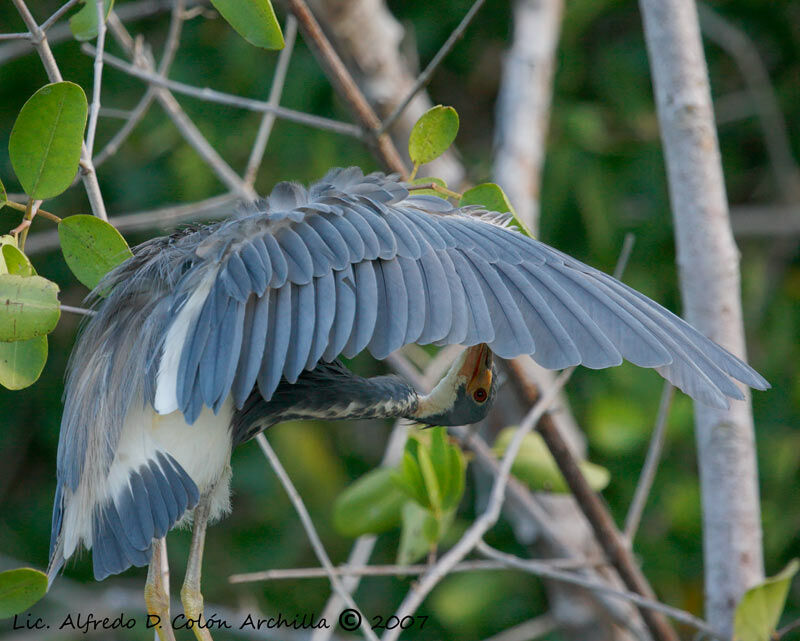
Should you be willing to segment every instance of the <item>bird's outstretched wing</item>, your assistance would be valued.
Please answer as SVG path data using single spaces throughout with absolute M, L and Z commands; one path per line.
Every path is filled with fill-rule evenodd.
M 617 365 L 624 359 L 657 370 L 678 387 L 705 404 L 726 407 L 727 397 L 743 398 L 731 377 L 761 390 L 769 386 L 754 370 L 662 307 L 618 281 L 542 243 L 503 226 L 501 216 L 473 208 L 458 209 L 434 196 L 412 195 L 392 178 L 353 169 L 334 170 L 309 189 L 281 182 L 266 201 L 249 207 L 234 218 L 204 230 L 180 264 L 182 274 L 171 295 L 170 316 L 159 362 L 150 372 L 154 407 L 162 413 L 180 409 L 191 423 L 204 405 L 218 408 L 232 391 L 237 407 L 242 405 L 256 384 L 268 400 L 283 376 L 291 382 L 322 359 L 354 355 L 366 348 L 379 360 L 408 342 L 470 345 L 485 341 L 501 358 L 529 354 L 544 367 L 554 369 L 579 364 L 595 369 Z

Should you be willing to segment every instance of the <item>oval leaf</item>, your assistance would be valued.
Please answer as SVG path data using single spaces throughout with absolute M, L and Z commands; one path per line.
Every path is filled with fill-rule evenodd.
M 337 497 L 333 509 L 333 524 L 337 531 L 344 536 L 355 537 L 370 533 L 378 534 L 396 527 L 400 524 L 402 506 L 408 500 L 403 491 L 397 488 L 392 478 L 393 470 L 389 468 L 379 468 L 364 475 L 349 486 Z
M 212 4 L 228 23 L 246 40 L 255 46 L 270 49 L 281 49 L 285 46 L 283 36 L 272 6 L 270 0 L 211 0 Z
M 3 273 L 0 277 L 0 341 L 21 341 L 47 334 L 55 328 L 60 315 L 58 296 L 58 285 L 46 279 L 38 276 L 26 277 Z
M 542 438 L 538 433 L 532 432 L 525 436 L 516 459 L 512 466 L 512 474 L 528 485 L 532 490 L 560 493 L 569 492 L 569 488 L 558 467 Z M 610 474 L 607 469 L 587 461 L 580 461 L 579 466 L 590 486 L 596 491 L 600 491 L 606 487 L 610 480 Z M 495 454 L 499 457 L 503 456 L 516 430 L 514 426 L 501 431 L 493 447 Z
M 56 196 L 69 187 L 77 172 L 87 114 L 87 102 L 83 90 L 76 84 L 69 82 L 60 82 L 47 85 L 38 90 L 24 105 L 17 118 L 11 133 L 9 144 L 9 153 L 12 165 L 26 193 L 34 199 L 44 199 Z
M 121 234 L 107 222 L 90 215 L 76 215 L 62 219 L 58 226 L 59 236 L 63 255 L 67 264 L 78 280 L 90 289 L 94 289 L 106 273 L 132 256 L 132 252 Z
M 508 198 L 500 186 L 494 183 L 483 183 L 468 190 L 463 194 L 460 203 L 461 206 L 473 205 L 478 205 L 483 207 L 490 211 L 502 213 L 510 213 L 512 218 L 512 222 L 521 232 L 530 237 L 534 237 L 527 227 L 517 216 L 515 211 Z
M 0 618 L 8 618 L 26 611 L 46 594 L 47 588 L 47 576 L 42 572 L 29 568 L 22 568 L 0 572 Z
M 431 544 L 426 535 L 426 531 L 430 529 L 430 519 L 435 520 L 431 512 L 413 501 L 407 501 L 402 507 L 402 526 L 396 561 L 398 565 L 405 565 L 410 564 L 425 556 L 431 550 Z
M 734 641 L 769 641 L 777 626 L 784 607 L 791 582 L 800 567 L 800 562 L 795 558 L 778 574 L 767 579 L 762 583 L 748 590 L 743 596 L 735 611 L 734 620 Z
M 456 137 L 459 127 L 459 119 L 455 108 L 439 105 L 430 109 L 417 121 L 412 129 L 409 140 L 409 155 L 414 163 L 420 165 L 430 162 L 446 151 Z
M 70 28 L 76 40 L 83 41 L 87 41 L 95 38 L 98 34 L 98 28 L 96 0 L 88 0 L 80 10 L 70 18 L 69 22 Z M 104 0 L 104 20 L 107 20 L 109 14 L 114 4 L 114 0 Z
M 10 390 L 20 390 L 33 384 L 39 377 L 46 363 L 48 354 L 48 341 L 46 336 L 40 336 L 29 340 L 9 342 L 0 342 L 0 385 Z
M 0 181 L 0 209 L 4 206 L 7 201 L 7 193 L 1 180 Z

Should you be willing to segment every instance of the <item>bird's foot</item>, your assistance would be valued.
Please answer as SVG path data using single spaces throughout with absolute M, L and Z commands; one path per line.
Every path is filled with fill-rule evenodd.
M 169 595 L 163 590 L 162 586 L 148 582 L 145 587 L 144 595 L 148 616 L 148 625 L 155 627 L 160 641 L 175 641 L 174 633 L 171 622 L 170 613 L 170 602 Z
M 204 616 L 204 600 L 199 588 L 184 583 L 181 592 L 181 599 L 184 609 L 187 627 L 191 627 L 198 641 L 214 641 L 209 631 L 209 627 Z

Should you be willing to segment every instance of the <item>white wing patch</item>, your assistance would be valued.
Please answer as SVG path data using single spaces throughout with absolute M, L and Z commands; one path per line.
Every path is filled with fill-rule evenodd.
M 193 328 L 208 295 L 217 277 L 217 270 L 211 270 L 203 279 L 195 291 L 186 302 L 169 328 L 164 345 L 164 349 L 159 366 L 154 404 L 156 411 L 160 414 L 168 414 L 178 409 L 177 388 L 178 371 L 182 352 L 186 342 L 189 331 Z

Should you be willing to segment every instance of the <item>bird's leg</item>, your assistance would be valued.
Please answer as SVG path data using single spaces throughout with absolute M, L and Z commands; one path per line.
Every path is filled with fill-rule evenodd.
M 166 550 L 166 539 L 162 537 L 153 541 L 152 548 L 152 555 L 148 570 L 148 574 L 144 592 L 149 624 L 156 624 L 156 631 L 160 641 L 175 641 L 174 633 L 172 628 L 170 616 L 169 571 Z
M 194 511 L 194 524 L 190 552 L 185 579 L 181 591 L 181 598 L 186 618 L 192 622 L 192 629 L 198 641 L 213 641 L 203 614 L 203 597 L 200 590 L 202 563 L 205 536 L 213 488 L 201 497 Z

